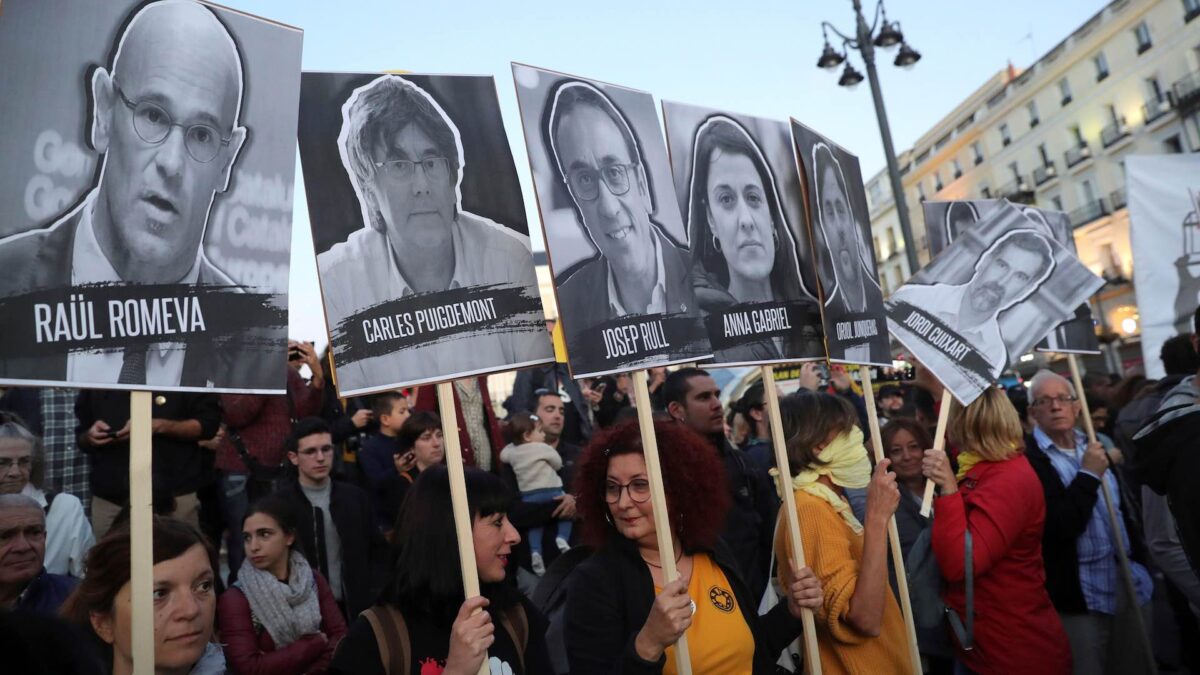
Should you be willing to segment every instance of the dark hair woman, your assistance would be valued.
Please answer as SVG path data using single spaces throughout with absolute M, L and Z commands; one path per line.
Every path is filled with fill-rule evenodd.
M 220 647 L 211 642 L 216 604 L 214 555 L 210 546 L 198 529 L 182 521 L 156 516 L 153 521 L 154 644 L 156 674 L 214 675 L 225 672 L 225 661 Z M 105 663 L 111 663 L 113 675 L 127 675 L 133 672 L 131 585 L 131 539 L 128 527 L 122 526 L 109 532 L 88 552 L 85 577 L 59 611 L 64 618 L 91 629 L 100 642 Z
M 386 532 L 389 542 L 395 538 L 394 524 L 408 491 L 422 472 L 431 467 L 443 464 L 445 457 L 443 433 L 440 418 L 434 413 L 427 411 L 416 411 L 405 420 L 397 434 L 396 447 L 393 458 L 397 471 L 394 475 L 389 475 L 380 486 L 381 503 L 379 509 L 388 519 L 389 528 Z
M 226 659 L 231 669 L 243 675 L 285 675 L 293 673 L 324 674 L 340 639 L 346 634 L 346 625 L 328 582 L 311 567 L 298 547 L 296 516 L 289 501 L 271 494 L 250 506 L 243 521 L 243 542 L 246 556 L 238 572 L 237 582 L 219 598 L 218 615 Z
M 817 639 L 824 673 L 898 673 L 910 670 L 902 614 L 888 584 L 887 526 L 900 498 L 894 475 L 887 471 L 891 461 L 885 458 L 872 471 L 855 410 L 845 398 L 828 394 L 803 392 L 785 397 L 780 403 L 780 418 L 787 438 L 786 447 L 797 514 L 806 560 L 823 584 L 824 594 L 816 611 Z M 865 524 L 858 521 L 844 495 L 846 487 L 868 489 Z M 787 553 L 786 528 L 780 527 L 775 546 L 777 557 Z M 780 569 L 781 579 L 787 581 L 786 570 Z
M 545 643 L 546 621 L 512 584 L 507 571 L 511 551 L 521 538 L 506 516 L 515 499 L 499 477 L 476 468 L 466 468 L 466 488 L 472 523 L 472 535 L 482 595 L 465 599 L 452 509 L 448 470 L 436 465 L 422 472 L 410 490 L 397 520 L 395 560 L 390 579 L 377 604 L 355 620 L 334 657 L 330 672 L 363 675 L 404 672 L 422 672 L 477 673 L 486 650 L 493 672 L 509 672 L 518 675 L 552 672 Z
M 821 595 L 820 586 L 807 568 L 796 571 L 796 581 L 787 587 L 787 599 L 761 618 L 757 613 L 759 598 L 752 597 L 731 553 L 718 537 L 730 503 L 722 463 L 706 440 L 678 422 L 655 423 L 665 493 L 680 577 L 669 584 L 664 580 L 648 479 L 638 423 L 630 420 L 593 437 L 578 467 L 576 486 L 585 540 L 598 551 L 577 569 L 565 610 L 565 638 L 571 674 L 676 672 L 674 644 L 690 627 L 689 649 L 693 673 L 744 672 L 748 663 L 755 674 L 772 673 L 781 651 L 801 633 L 800 607 L 815 607 Z
M 807 300 L 813 313 L 820 312 L 815 298 L 805 291 L 796 257 L 796 247 L 784 216 L 772 172 L 759 145 L 742 125 L 725 115 L 712 115 L 699 126 L 694 139 L 688 206 L 688 229 L 693 255 L 693 277 L 697 302 L 705 315 L 726 310 L 736 304 Z M 770 338 L 716 351 L 717 363 L 776 360 L 787 354 L 805 353 L 804 349 L 820 350 L 820 334 L 805 321 L 805 328 L 789 338 Z M 785 344 L 786 339 L 806 344 Z

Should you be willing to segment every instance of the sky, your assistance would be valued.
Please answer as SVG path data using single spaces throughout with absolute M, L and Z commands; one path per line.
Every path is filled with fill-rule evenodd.
M 845 34 L 855 29 L 851 0 L 744 0 L 740 2 L 624 0 L 602 2 L 442 0 L 415 3 L 398 0 L 346 0 L 338 3 L 313 0 L 224 0 L 222 4 L 305 29 L 303 67 L 307 70 L 365 72 L 402 69 L 416 73 L 494 75 L 507 131 L 523 189 L 534 250 L 543 246 L 510 67 L 515 61 L 648 91 L 658 98 L 775 119 L 794 117 L 859 155 L 864 178 L 869 178 L 886 165 L 868 83 L 851 90 L 836 85 L 841 70 L 825 71 L 814 66 L 823 46 L 821 24 L 827 20 Z M 897 153 L 905 149 L 991 76 L 1009 64 L 1024 69 L 1108 3 L 1100 0 L 1007 0 L 1002 4 L 977 0 L 892 0 L 885 5 L 890 20 L 899 21 L 906 40 L 923 56 L 909 71 L 892 66 L 895 50 L 876 52 L 880 81 Z M 327 342 L 300 168 L 297 161 L 291 276 L 291 338 Z M 865 74 L 860 55 L 851 52 L 850 61 Z M 874 4 L 865 0 L 866 11 L 874 12 Z

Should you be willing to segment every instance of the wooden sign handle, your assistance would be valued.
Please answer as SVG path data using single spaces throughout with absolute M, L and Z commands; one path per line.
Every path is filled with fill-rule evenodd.
M 790 466 L 780 412 L 778 392 L 775 383 L 773 366 L 762 365 L 761 373 L 776 465 L 778 472 L 779 490 L 783 503 L 781 508 L 787 527 L 787 535 L 791 556 L 799 567 L 804 567 L 806 563 L 791 478 Z M 806 672 L 810 675 L 820 675 L 822 670 L 815 626 L 815 618 L 811 609 L 803 608 L 801 615 L 805 658 L 807 667 Z M 787 561 L 777 561 L 781 568 L 787 565 Z
M 131 391 L 130 396 L 130 444 L 129 463 L 131 602 L 132 608 L 132 650 L 135 675 L 153 675 L 155 671 L 153 592 L 153 519 L 152 474 L 152 393 L 148 391 Z
M 933 445 L 934 450 L 945 451 L 945 435 L 951 406 L 953 401 L 953 397 L 949 389 L 944 386 Z M 920 514 L 925 517 L 930 517 L 935 484 L 932 480 L 927 480 L 921 505 Z
M 906 630 L 913 673 L 921 673 L 923 669 L 916 632 L 903 551 L 898 534 L 894 513 L 889 519 L 888 530 L 889 542 Z M 860 369 L 861 382 L 868 415 L 869 428 L 875 461 L 876 465 L 886 456 L 880 429 L 875 396 L 871 379 L 870 366 L 862 365 Z
M 640 369 L 631 374 L 646 466 L 650 486 L 652 507 L 661 564 L 665 581 L 669 583 L 678 578 L 672 532 L 665 496 L 653 417 L 647 382 L 648 372 Z M 686 632 L 675 644 L 676 670 L 681 675 L 692 675 Z
M 466 599 L 481 595 L 473 541 L 473 525 L 466 487 L 459 432 L 457 424 L 457 413 L 452 382 L 441 382 L 436 385 L 444 439 L 446 461 L 449 478 L 453 513 L 460 557 L 460 569 L 463 581 L 464 593 Z M 489 675 L 490 671 L 486 653 L 479 668 L 478 675 Z

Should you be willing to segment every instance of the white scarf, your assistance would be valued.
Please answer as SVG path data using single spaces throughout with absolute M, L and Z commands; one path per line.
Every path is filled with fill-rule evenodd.
M 248 558 L 244 560 L 239 570 L 237 584 L 247 599 L 254 616 L 269 633 L 277 648 L 293 643 L 302 636 L 318 632 L 321 624 L 320 608 L 314 574 L 304 556 L 294 550 L 289 553 L 289 575 L 286 584 L 278 579 L 271 572 L 253 567 Z

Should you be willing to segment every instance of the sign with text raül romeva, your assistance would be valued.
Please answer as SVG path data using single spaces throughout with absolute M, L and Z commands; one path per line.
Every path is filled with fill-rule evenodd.
M 664 101 L 663 109 L 677 197 L 692 244 L 693 289 L 713 347 L 715 365 L 755 365 L 825 359 L 820 308 L 816 295 L 815 268 L 805 220 L 799 179 L 787 123 Z
M 302 80 L 299 139 L 319 274 L 339 392 L 353 395 L 552 362 L 553 354 L 538 290 L 519 183 L 503 127 L 494 80 L 489 77 L 306 72 Z
M 292 184 L 302 31 L 273 22 L 199 2 L 100 3 L 69 0 L 56 3 L 6 2 L 0 26 L 0 62 L 11 65 L 4 77 L 5 123 L 0 130 L 0 313 L 6 326 L 0 334 L 0 384 L 38 384 L 90 388 L 281 393 L 285 387 L 287 303 Z
M 889 340 L 870 229 L 868 208 L 858 158 L 839 145 L 793 119 L 791 129 L 796 155 L 806 189 L 809 222 L 822 300 L 823 323 L 828 357 L 831 362 L 888 366 L 892 363 Z
M 656 107 L 651 94 L 513 63 L 518 100 L 566 344 L 570 369 L 575 378 L 706 359 L 712 354 L 693 287 L 689 242 L 673 191 L 669 162 Z

